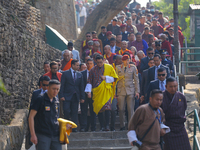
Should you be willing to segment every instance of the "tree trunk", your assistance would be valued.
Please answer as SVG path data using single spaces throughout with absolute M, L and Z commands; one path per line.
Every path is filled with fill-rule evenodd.
M 115 16 L 121 11 L 125 8 L 124 7 L 132 0 L 103 0 L 95 9 L 90 15 L 87 19 L 87 20 L 83 28 L 81 33 L 75 43 L 75 48 L 80 51 L 81 43 L 85 38 L 85 36 L 86 32 L 90 32 L 95 31 L 99 34 L 101 31 L 101 26 L 107 26 L 108 24 L 113 18 Z

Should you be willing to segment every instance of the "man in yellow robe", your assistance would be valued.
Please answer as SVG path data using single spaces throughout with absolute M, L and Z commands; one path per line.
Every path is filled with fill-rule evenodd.
M 98 116 L 101 128 L 100 130 L 105 131 L 109 131 L 109 124 L 111 105 L 112 101 L 115 94 L 115 83 L 118 78 L 118 77 L 114 69 L 111 65 L 103 63 L 103 56 L 99 55 L 97 56 L 96 57 L 96 61 L 97 65 L 90 70 L 89 74 L 88 83 L 86 87 L 85 91 L 88 95 L 88 97 L 91 97 L 91 92 L 93 92 L 93 94 L 92 98 L 94 102 L 93 103 L 93 108 L 95 113 L 99 115 Z M 104 116 L 103 114 L 105 114 L 105 118 Z

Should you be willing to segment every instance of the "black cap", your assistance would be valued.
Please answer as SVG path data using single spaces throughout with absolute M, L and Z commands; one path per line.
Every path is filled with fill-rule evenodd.
M 68 47 L 73 47 L 73 42 L 69 41 L 68 43 Z
M 105 26 L 101 26 L 101 29 L 105 29 L 106 27 Z
M 163 49 L 159 50 L 160 54 L 167 54 L 167 53 L 166 49 Z

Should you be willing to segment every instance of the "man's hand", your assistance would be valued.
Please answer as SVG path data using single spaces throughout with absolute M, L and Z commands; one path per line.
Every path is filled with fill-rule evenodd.
M 140 103 L 142 103 L 145 99 L 143 95 L 140 97 Z
M 133 145 L 133 141 L 132 143 L 131 141 L 131 146 L 134 146 L 136 145 Z M 138 142 L 136 140 L 134 142 Z
M 90 97 L 91 99 L 91 92 L 89 92 L 87 94 L 89 99 Z
M 60 99 L 60 100 L 65 101 L 65 98 L 63 97 L 61 98 Z
M 139 93 L 137 93 L 136 92 L 135 97 L 139 98 Z
M 71 124 L 67 124 L 66 127 L 67 131 L 68 130 L 73 127 L 72 126 Z
M 36 135 L 32 135 L 34 136 L 31 135 L 31 137 L 30 141 L 34 144 L 37 145 L 38 141 Z
M 106 80 L 106 77 L 105 76 L 101 76 L 102 80 Z
M 82 99 L 81 98 L 80 103 L 84 103 L 84 100 Z
M 161 129 L 160 134 L 160 136 L 164 136 L 166 133 L 165 129 L 163 129 L 165 128 Z

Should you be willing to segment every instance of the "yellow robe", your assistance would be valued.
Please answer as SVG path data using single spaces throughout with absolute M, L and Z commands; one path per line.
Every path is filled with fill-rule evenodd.
M 114 98 L 116 89 L 116 85 L 117 81 L 116 81 L 113 83 L 106 83 L 106 82 L 104 79 L 99 86 L 94 88 L 93 88 L 92 92 L 93 90 L 93 109 L 96 114 L 98 114 L 102 107 L 107 103 L 110 98 L 111 98 L 111 103 L 113 99 Z M 110 76 L 114 78 L 118 79 L 118 76 L 115 71 L 113 67 L 109 64 L 104 64 L 104 76 Z

